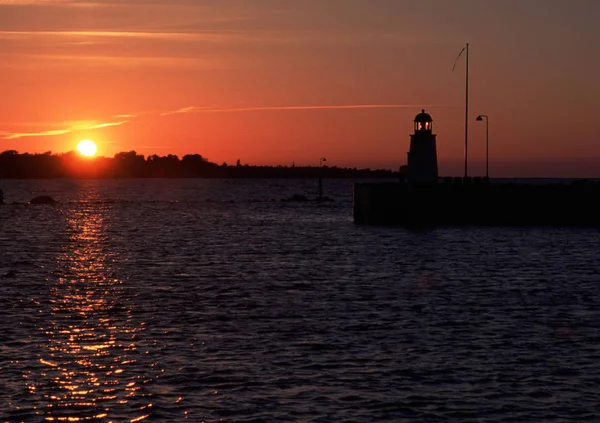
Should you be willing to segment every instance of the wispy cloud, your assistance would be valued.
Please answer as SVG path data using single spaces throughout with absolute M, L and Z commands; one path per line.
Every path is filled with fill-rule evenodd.
M 0 131 L 0 135 L 4 135 L 4 139 L 15 139 L 27 137 L 54 136 L 79 131 L 98 129 L 123 125 L 128 123 L 140 116 L 145 115 L 151 115 L 166 116 L 180 114 L 203 113 L 224 113 L 274 111 L 272 112 L 299 111 L 355 110 L 380 109 L 419 109 L 423 107 L 453 107 L 449 105 L 436 104 L 350 104 L 348 105 L 307 105 L 285 106 L 258 106 L 252 107 L 218 108 L 214 106 L 189 106 L 165 112 L 149 112 L 114 115 L 115 118 L 125 118 L 128 120 L 123 120 L 107 122 L 84 121 L 68 122 L 60 129 L 41 130 L 36 132 L 21 132 L 15 133 L 4 131 Z M 46 124 L 47 127 L 58 127 L 61 125 L 53 124 Z M 20 124 L 12 124 L 12 126 L 17 126 Z
M 3 138 L 8 140 L 15 139 L 27 137 L 51 136 L 66 134 L 72 131 L 68 129 L 63 129 L 61 130 L 49 130 L 37 132 L 29 133 L 10 133 Z
M 0 5 L 53 5 L 67 3 L 74 3 L 74 0 L 0 0 Z
M 89 127 L 88 129 L 97 129 L 109 127 L 118 126 L 122 125 L 129 122 L 130 121 L 120 121 L 118 122 L 112 122 L 104 123 Z
M 419 104 L 354 104 L 352 105 L 309 105 L 287 106 L 264 106 L 250 107 L 228 108 L 213 108 L 205 106 L 190 106 L 175 110 L 161 113 L 163 116 L 175 114 L 200 113 L 225 113 L 244 112 L 267 111 L 284 111 L 337 110 L 362 109 L 393 109 L 410 108 L 433 107 L 445 107 L 448 105 L 439 105 L 431 104 L 427 105 Z
M 49 31 L 36 31 L 25 30 L 21 31 L 0 31 L 0 37 L 4 38 L 22 36 L 40 36 L 89 37 L 120 38 L 139 38 L 162 39 L 177 39 L 181 40 L 185 39 L 194 40 L 217 40 L 240 39 L 244 35 L 230 32 L 216 31 L 199 31 L 181 32 L 159 31 L 87 31 L 71 30 Z
M 169 115 L 180 114 L 195 113 L 200 111 L 213 110 L 214 110 L 214 106 L 187 106 L 189 107 L 185 107 L 178 109 L 174 110 L 160 113 L 161 116 L 165 116 Z
M 97 122 L 74 122 L 65 124 L 63 128 L 59 129 L 46 129 L 34 132 L 12 132 L 4 131 L 0 132 L 5 136 L 3 138 L 7 140 L 24 138 L 29 137 L 34 137 L 53 136 L 62 135 L 73 132 L 86 130 L 106 128 L 106 127 L 119 126 L 130 122 L 126 120 L 124 121 L 99 123 Z M 47 126 L 59 126 L 54 124 L 47 124 Z

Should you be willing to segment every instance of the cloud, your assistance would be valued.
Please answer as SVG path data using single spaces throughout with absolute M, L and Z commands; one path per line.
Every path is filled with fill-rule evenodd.
M 8 140 L 15 139 L 27 137 L 48 136 L 52 136 L 64 134 L 71 132 L 71 130 L 67 129 L 60 130 L 49 130 L 32 133 L 10 133 L 3 138 Z
M 193 113 L 201 111 L 211 110 L 214 108 L 211 106 L 187 106 L 189 107 L 185 107 L 171 111 L 163 112 L 159 115 L 164 116 L 176 114 L 182 114 Z
M 0 5 L 53 5 L 69 3 L 75 3 L 74 0 L 0 0 Z
M 130 121 L 121 121 L 117 122 L 112 122 L 104 123 L 89 127 L 89 128 L 86 129 L 98 129 L 108 127 L 119 126 L 129 122 Z
M 119 126 L 129 122 L 129 121 L 108 122 L 102 123 L 83 121 L 85 122 L 74 122 L 66 124 L 64 128 L 60 129 L 41 130 L 36 132 L 10 132 L 4 131 L 0 132 L 4 136 L 3 138 L 7 140 L 24 138 L 29 137 L 56 136 L 78 131 L 106 128 L 106 127 Z M 58 126 L 54 124 L 49 124 L 46 126 Z
M 17 133 L 6 132 L 0 131 L 0 135 L 4 135 L 4 139 L 15 139 L 27 137 L 46 136 L 54 136 L 79 131 L 104 128 L 124 125 L 139 116 L 144 115 L 152 115 L 166 116 L 178 114 L 203 113 L 231 113 L 242 112 L 279 111 L 311 111 L 344 110 L 387 109 L 403 109 L 407 108 L 416 109 L 420 109 L 423 107 L 453 107 L 449 105 L 432 104 L 351 104 L 349 105 L 308 105 L 286 106 L 262 106 L 230 108 L 216 108 L 213 106 L 189 106 L 170 111 L 165 112 L 121 114 L 113 116 L 119 118 L 128 118 L 129 120 L 99 123 L 94 121 L 82 121 L 70 122 L 64 125 L 65 127 L 60 129 L 42 130 L 37 132 Z M 55 124 L 47 124 L 47 126 L 60 126 Z M 17 123 L 11 125 L 15 126 L 20 125 Z
M 37 31 L 25 30 L 20 31 L 0 31 L 0 37 L 5 38 L 23 36 L 36 36 L 40 37 L 49 36 L 78 37 L 118 38 L 144 38 L 153 39 L 204 40 L 208 41 L 227 40 L 239 40 L 244 38 L 244 34 L 241 33 L 237 34 L 229 32 L 217 31 L 195 31 L 183 32 L 161 31 L 103 31 L 59 30 L 54 31 L 42 30 Z
M 392 109 L 409 108 L 436 107 L 447 107 L 447 105 L 439 105 L 431 104 L 427 105 L 419 104 L 354 104 L 352 105 L 310 105 L 288 106 L 263 106 L 235 108 L 218 108 L 190 106 L 171 111 L 161 113 L 162 116 L 175 114 L 198 113 L 224 113 L 243 112 L 266 111 L 277 111 L 332 110 L 365 109 Z

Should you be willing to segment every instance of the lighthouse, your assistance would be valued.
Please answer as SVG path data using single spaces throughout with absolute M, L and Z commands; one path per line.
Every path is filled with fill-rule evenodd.
M 432 118 L 424 109 L 414 118 L 414 134 L 410 134 L 410 149 L 408 153 L 408 171 L 407 178 L 409 183 L 414 184 L 428 184 L 437 183 L 438 179 L 437 150 L 436 152 L 436 135 L 432 133 Z

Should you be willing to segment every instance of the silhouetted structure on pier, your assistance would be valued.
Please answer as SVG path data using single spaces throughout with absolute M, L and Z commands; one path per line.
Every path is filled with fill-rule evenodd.
M 410 149 L 407 155 L 408 177 L 408 182 L 413 184 L 436 183 L 438 179 L 438 171 L 436 141 L 436 135 L 432 133 L 432 117 L 423 110 L 414 118 L 414 133 L 410 137 Z
M 436 147 L 436 139 L 432 131 L 432 118 L 423 111 L 415 119 L 415 134 L 411 135 L 408 165 L 400 167 L 400 174 L 406 176 L 396 183 L 355 183 L 354 188 L 354 222 L 362 224 L 435 226 L 439 225 L 574 226 L 600 227 L 600 183 L 582 180 L 569 184 L 547 184 L 535 185 L 508 183 L 491 183 L 488 177 L 438 177 Z

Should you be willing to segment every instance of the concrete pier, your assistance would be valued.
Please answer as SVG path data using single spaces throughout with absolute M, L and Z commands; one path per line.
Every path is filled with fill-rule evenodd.
M 396 226 L 481 225 L 524 226 L 565 226 L 600 227 L 600 183 L 583 180 L 568 184 L 547 184 L 537 185 L 510 183 L 500 184 L 491 184 L 484 178 L 443 178 L 440 183 L 416 185 L 405 183 L 355 183 L 354 188 L 354 221 L 358 224 L 392 225 Z

